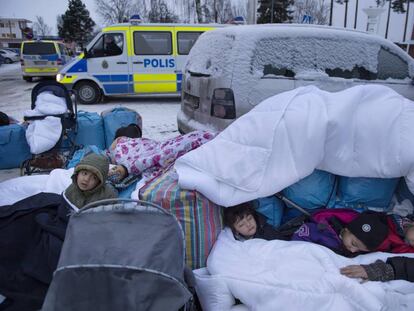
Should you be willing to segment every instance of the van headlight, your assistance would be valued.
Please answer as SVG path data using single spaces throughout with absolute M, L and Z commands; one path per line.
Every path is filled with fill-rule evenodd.
M 226 88 L 218 88 L 214 89 L 211 108 L 211 115 L 218 118 L 227 119 L 236 119 L 236 113 L 235 108 L 234 95 L 232 89 Z
M 61 82 L 65 77 L 65 74 L 58 73 L 56 76 L 56 78 L 57 82 Z

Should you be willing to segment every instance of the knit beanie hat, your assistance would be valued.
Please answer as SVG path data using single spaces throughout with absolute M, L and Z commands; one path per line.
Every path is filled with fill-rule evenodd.
M 108 176 L 109 166 L 109 161 L 105 156 L 92 153 L 83 158 L 76 166 L 72 178 L 75 178 L 80 171 L 85 170 L 89 171 L 93 173 L 99 178 L 100 184 L 104 184 Z
M 350 232 L 354 234 L 360 241 L 364 243 L 369 250 L 373 250 L 377 249 L 388 236 L 388 228 L 386 215 L 380 213 L 368 212 L 363 212 L 348 224 L 346 226 Z

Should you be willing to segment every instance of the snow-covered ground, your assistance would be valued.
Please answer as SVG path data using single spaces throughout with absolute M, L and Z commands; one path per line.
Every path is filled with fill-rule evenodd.
M 107 98 L 104 103 L 95 105 L 78 105 L 78 110 L 90 111 L 99 113 L 105 110 L 118 106 L 128 107 L 137 111 L 142 116 L 143 122 L 143 136 L 158 140 L 164 140 L 178 135 L 176 117 L 180 105 L 179 98 L 147 97 L 125 97 L 121 98 Z M 31 83 L 25 82 L 22 78 L 19 63 L 0 65 L 0 111 L 4 112 L 20 121 L 23 120 L 24 111 L 31 109 L 31 91 L 38 81 Z M 18 169 L 0 170 L 0 182 L 20 175 L 20 173 Z

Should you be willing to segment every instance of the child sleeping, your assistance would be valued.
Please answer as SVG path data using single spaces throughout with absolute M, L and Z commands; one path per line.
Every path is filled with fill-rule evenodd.
M 414 253 L 414 248 L 410 245 L 406 244 L 398 234 L 396 227 L 391 218 L 383 213 L 367 212 L 359 213 L 351 209 L 324 209 L 313 214 L 310 221 L 303 224 L 292 236 L 292 240 L 308 241 L 323 245 L 344 256 L 351 257 L 361 253 L 380 251 L 398 253 Z

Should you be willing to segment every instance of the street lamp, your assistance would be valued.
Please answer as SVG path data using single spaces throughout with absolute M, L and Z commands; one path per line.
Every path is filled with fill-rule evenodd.
M 357 23 L 358 8 L 359 0 L 356 0 L 355 16 L 354 21 L 354 29 L 356 29 Z
M 392 1 L 390 0 L 389 0 L 389 4 L 388 11 L 387 19 L 386 28 L 385 37 L 387 40 L 388 35 L 388 31 L 390 18 L 391 8 Z
M 333 8 L 333 6 L 334 0 L 331 0 L 330 7 L 330 13 L 329 26 L 332 26 Z
M 347 24 L 347 20 L 348 8 L 348 4 L 349 0 L 344 0 L 345 4 L 345 9 L 344 24 L 344 28 L 346 28 Z
M 273 19 L 274 9 L 274 0 L 271 0 L 271 21 L 269 22 L 273 23 Z

